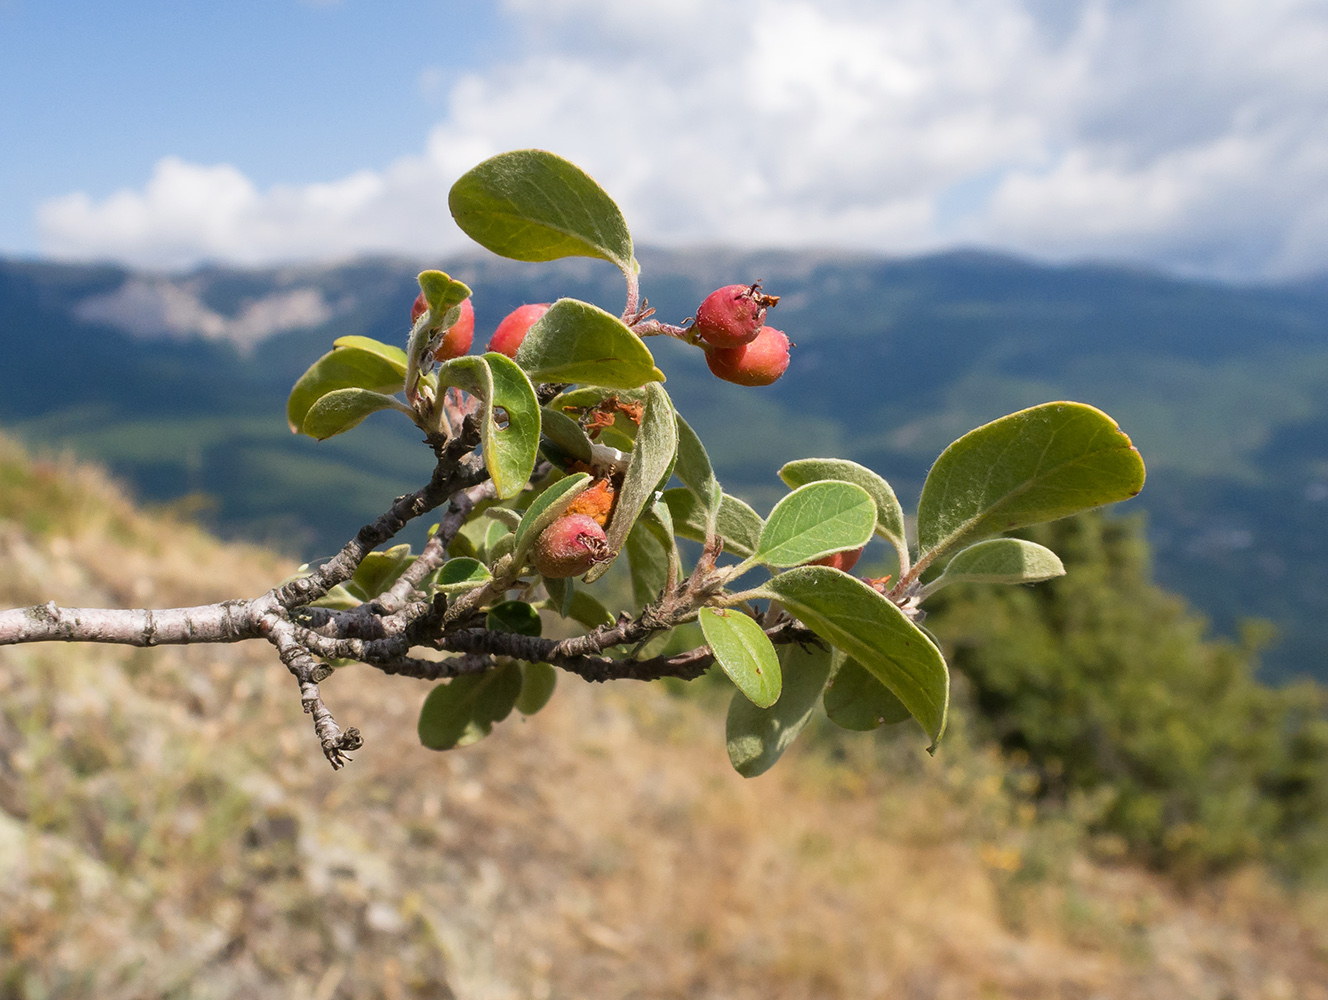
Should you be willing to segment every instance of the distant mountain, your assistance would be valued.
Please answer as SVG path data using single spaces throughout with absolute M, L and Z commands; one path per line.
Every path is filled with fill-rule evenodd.
M 773 472 L 789 457 L 838 454 L 868 464 L 889 478 L 909 507 L 939 449 L 972 426 L 1020 407 L 1057 398 L 1080 399 L 1110 412 L 1137 443 L 1150 467 L 1149 485 L 1128 508 L 1147 512 L 1161 582 L 1186 594 L 1228 632 L 1249 615 L 1275 619 L 1283 639 L 1266 657 L 1270 673 L 1328 675 L 1328 466 L 1328 278 L 1284 286 L 1239 287 L 1107 266 L 1048 267 L 1013 258 L 968 252 L 907 259 L 824 253 L 738 253 L 715 249 L 686 253 L 642 251 L 643 290 L 663 318 L 680 322 L 718 284 L 760 278 L 782 299 L 771 319 L 797 343 L 790 375 L 769 389 L 747 390 L 713 380 L 699 354 L 672 342 L 652 343 L 679 408 L 701 432 L 727 485 L 764 507 L 781 491 Z M 112 267 L 0 261 L 0 422 L 32 441 L 67 446 L 104 462 L 151 501 L 207 494 L 214 527 L 312 555 L 328 553 L 361 522 L 429 472 L 429 457 L 406 422 L 380 414 L 361 432 L 320 444 L 288 434 L 283 403 L 291 382 L 340 335 L 355 333 L 401 342 L 420 261 L 364 260 L 335 266 L 256 269 L 207 268 L 182 276 L 135 273 Z M 474 256 L 433 262 L 473 285 L 479 342 L 514 305 L 572 294 L 620 311 L 621 279 L 612 267 L 588 260 L 529 266 Z

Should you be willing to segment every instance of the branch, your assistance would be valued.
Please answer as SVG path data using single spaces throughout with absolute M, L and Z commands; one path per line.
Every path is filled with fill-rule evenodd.
M 115 643 L 142 647 L 199 643 L 226 643 L 262 637 L 255 600 L 231 600 L 212 605 L 158 610 L 126 609 L 60 608 L 53 603 L 0 612 L 0 645 L 47 641 Z

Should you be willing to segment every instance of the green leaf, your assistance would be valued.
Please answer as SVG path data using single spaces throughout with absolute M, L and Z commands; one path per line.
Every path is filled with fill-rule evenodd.
M 764 708 L 774 704 L 780 695 L 781 687 L 780 665 L 772 643 L 755 620 L 735 609 L 719 609 L 704 607 L 698 613 L 698 621 L 718 663 L 744 696 L 756 706 Z
M 288 423 L 293 433 L 302 432 L 308 411 L 319 399 L 328 393 L 339 389 L 356 388 L 385 393 L 401 391 L 404 384 L 404 368 L 397 365 L 394 359 L 385 358 L 375 351 L 361 346 L 347 346 L 336 348 L 311 365 L 295 384 L 288 398 L 287 409 Z
M 564 413 L 546 406 L 541 413 L 542 420 L 541 431 L 545 437 L 560 449 L 565 459 L 579 461 L 589 465 L 592 461 L 592 444 L 588 436 L 579 423 Z
M 704 445 L 691 427 L 681 416 L 677 414 L 678 434 L 678 445 L 677 460 L 674 471 L 678 478 L 696 497 L 702 508 L 708 533 L 712 531 L 722 502 L 722 492 Z
M 516 709 L 526 716 L 534 715 L 547 705 L 555 690 L 557 679 L 557 670 L 549 663 L 537 662 L 524 665 L 523 670 L 524 679 L 521 691 L 515 705 Z
M 519 526 L 523 516 L 521 512 L 509 508 L 499 507 L 488 507 L 483 512 L 483 516 L 490 520 L 496 521 L 502 524 L 510 531 L 515 531 Z
M 399 384 L 403 384 L 407 366 L 406 353 L 401 348 L 378 341 L 368 337 L 356 335 L 347 335 L 334 340 L 334 348 L 352 348 L 364 351 L 381 359 L 398 372 L 401 380 Z
M 513 600 L 500 603 L 489 610 L 486 617 L 486 629 L 505 632 L 535 637 L 542 635 L 542 623 L 537 610 L 529 603 Z
M 1142 489 L 1145 476 L 1144 462 L 1128 438 L 1107 414 L 1082 403 L 1052 402 L 1014 413 L 975 429 L 949 446 L 934 464 L 923 487 L 918 511 L 919 566 L 927 565 L 943 553 L 980 538 L 1030 524 L 1062 518 L 1081 511 L 1132 497 Z
M 565 298 L 559 300 L 531 327 L 516 354 L 516 361 L 535 382 L 581 382 L 614 389 L 629 389 L 664 380 L 665 376 L 655 365 L 653 357 L 644 342 L 618 318 L 586 302 Z
M 743 557 L 751 556 L 756 549 L 764 524 L 762 518 L 746 503 L 727 494 L 722 494 L 716 523 L 716 532 L 724 540 L 724 551 Z M 670 511 L 679 537 L 701 542 L 706 540 L 705 512 L 696 495 L 686 488 L 673 488 L 664 491 L 663 498 Z
M 743 776 L 749 778 L 760 775 L 773 766 L 809 721 L 829 675 L 832 655 L 829 650 L 816 647 L 801 648 L 795 645 L 784 645 L 779 652 L 783 682 L 778 700 L 769 708 L 759 708 L 740 693 L 735 693 L 729 707 L 726 726 L 727 749 L 733 767 Z
M 853 483 L 865 489 L 874 500 L 877 508 L 876 531 L 895 548 L 906 571 L 909 560 L 903 512 L 895 493 L 887 481 L 871 470 L 857 463 L 841 459 L 804 459 L 788 463 L 778 471 L 781 478 L 791 489 L 821 480 L 838 480 Z
M 669 553 L 666 547 L 643 518 L 634 526 L 627 539 L 625 547 L 629 563 L 634 607 L 638 611 L 658 599 L 666 584 L 669 570 Z
M 944 730 L 948 706 L 949 678 L 945 661 L 933 642 L 894 605 L 873 588 L 831 567 L 803 566 L 777 575 L 759 588 L 759 592 L 782 603 L 784 607 L 829 643 L 856 659 L 892 692 L 921 724 L 935 745 Z
M 515 533 L 517 565 L 524 564 L 526 556 L 543 530 L 555 520 L 563 515 L 577 496 L 591 486 L 593 481 L 589 474 L 582 472 L 560 479 L 541 492 L 526 510 Z
M 487 567 L 477 559 L 469 557 L 457 557 L 447 560 L 439 570 L 436 585 L 438 589 L 448 594 L 461 593 L 488 582 L 492 577 Z
M 1039 582 L 1065 575 L 1064 565 L 1056 554 L 1043 546 L 1026 540 L 1013 538 L 997 538 L 979 542 L 960 551 L 952 558 L 942 575 L 925 586 L 922 592 L 924 598 L 942 587 L 959 582 L 976 582 L 1014 584 Z
M 459 227 L 479 244 L 497 254 L 520 261 L 548 261 L 569 256 L 584 256 L 608 260 L 630 275 L 635 267 L 631 237 L 618 206 L 589 175 L 567 160 L 542 150 L 520 150 L 500 154 L 477 165 L 456 181 L 449 194 L 449 208 Z
M 655 382 L 646 386 L 646 397 L 642 421 L 622 484 L 617 492 L 613 515 L 606 530 L 606 542 L 612 557 L 594 566 L 584 578 L 591 583 L 603 575 L 625 543 L 628 535 L 641 513 L 653 502 L 662 478 L 672 466 L 677 448 L 677 426 L 671 401 L 663 388 Z
M 824 705 L 827 715 L 833 723 L 842 728 L 855 731 L 871 731 L 884 724 L 895 724 L 910 719 L 910 712 L 896 696 L 858 662 L 850 657 L 844 659 L 824 692 Z
M 507 717 L 520 694 L 523 684 L 522 672 L 519 664 L 511 662 L 503 666 L 478 674 L 464 675 L 439 684 L 429 693 L 422 707 L 417 728 L 421 743 L 429 749 L 443 750 L 466 746 L 477 741 L 490 733 L 494 724 Z
M 429 306 L 431 318 L 429 326 L 435 328 L 441 325 L 448 312 L 471 296 L 471 289 L 463 283 L 438 270 L 426 270 L 419 274 L 417 280 Z
M 563 617 L 569 617 L 589 629 L 597 628 L 602 625 L 613 625 L 616 619 L 597 598 L 581 589 L 573 588 L 567 612 Z
M 324 440 L 354 428 L 372 414 L 385 409 L 404 409 L 394 397 L 360 388 L 345 388 L 331 391 L 321 396 L 305 415 L 302 431 L 318 440 Z
M 863 487 L 843 481 L 820 481 L 801 486 L 779 501 L 762 530 L 754 559 L 769 566 L 783 567 L 799 565 L 835 552 L 860 548 L 871 538 L 877 519 L 876 503 Z
M 483 447 L 486 465 L 495 484 L 497 495 L 502 500 L 518 494 L 528 482 L 537 460 L 540 428 L 540 409 L 535 390 L 523 371 L 510 358 L 492 351 L 483 356 L 492 371 L 493 387 L 492 409 L 502 409 L 507 425 L 500 428 L 496 414 L 488 413 L 484 424 Z
M 373 551 L 368 553 L 357 568 L 347 587 L 350 592 L 364 601 L 370 600 L 389 589 L 404 570 L 414 561 L 409 544 L 400 544 L 383 551 Z

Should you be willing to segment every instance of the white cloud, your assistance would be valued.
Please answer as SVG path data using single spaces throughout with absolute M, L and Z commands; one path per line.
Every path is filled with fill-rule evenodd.
M 445 190 L 460 172 L 492 152 L 529 145 L 553 149 L 583 165 L 619 200 L 640 241 L 762 245 L 847 245 L 902 253 L 964 241 L 1053 256 L 1113 256 L 1230 276 L 1283 275 L 1328 268 L 1328 101 L 1328 10 L 1312 0 L 1118 0 L 641 0 L 506 0 L 518 31 L 511 60 L 457 82 L 421 154 L 330 182 L 259 190 L 234 168 L 161 160 L 145 187 L 97 201 L 76 193 L 42 205 L 39 221 L 48 251 L 65 256 L 105 256 L 168 266 L 208 257 L 250 261 L 341 255 L 370 250 L 443 251 L 462 243 L 446 212 Z

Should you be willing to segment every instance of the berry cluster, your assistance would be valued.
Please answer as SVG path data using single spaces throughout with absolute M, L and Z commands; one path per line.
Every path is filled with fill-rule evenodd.
M 708 367 L 712 373 L 723 380 L 746 386 L 762 386 L 771 384 L 783 375 L 788 366 L 790 343 L 787 336 L 780 330 L 763 325 L 767 310 L 778 302 L 778 297 L 764 294 L 759 281 L 751 285 L 729 285 L 712 292 L 700 305 L 691 327 L 693 335 L 704 345 Z

